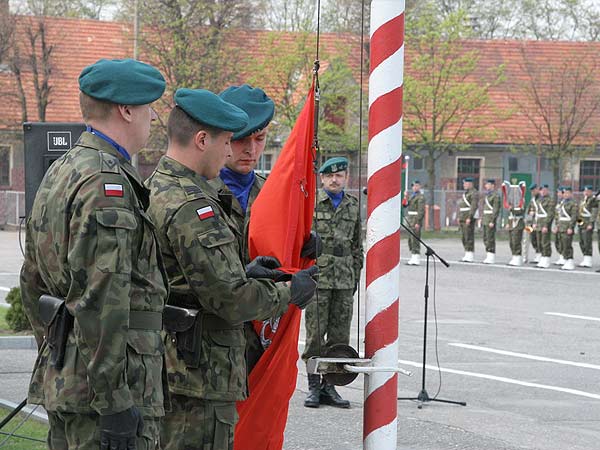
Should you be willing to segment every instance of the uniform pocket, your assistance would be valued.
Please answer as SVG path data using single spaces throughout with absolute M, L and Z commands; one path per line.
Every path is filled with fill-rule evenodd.
M 210 330 L 206 332 L 210 340 L 210 358 L 209 368 L 215 368 L 215 372 L 210 380 L 214 390 L 218 392 L 224 392 L 235 393 L 244 392 L 246 388 L 245 341 L 243 329 L 237 329 L 235 330 Z M 217 374 L 216 370 L 220 370 Z
M 236 239 L 234 233 L 225 225 L 221 225 L 197 235 L 199 243 L 207 250 L 209 263 L 215 276 L 220 280 L 230 283 L 235 279 L 239 278 L 238 273 L 243 270 L 241 263 L 238 246 L 236 244 Z
M 237 413 L 235 405 L 226 405 L 222 406 L 215 406 L 215 427 L 213 445 L 211 448 L 216 449 L 224 449 L 233 450 L 233 440 L 235 424 L 237 423 Z
M 96 266 L 101 272 L 130 274 L 132 265 L 131 262 L 131 238 L 130 233 L 137 228 L 137 222 L 133 213 L 129 210 L 121 208 L 107 208 L 96 211 L 97 233 Z
M 157 331 L 135 330 L 130 329 L 128 333 L 127 364 L 127 382 L 134 402 L 136 406 L 148 408 L 162 408 L 164 396 L 162 386 L 164 345 L 161 336 Z

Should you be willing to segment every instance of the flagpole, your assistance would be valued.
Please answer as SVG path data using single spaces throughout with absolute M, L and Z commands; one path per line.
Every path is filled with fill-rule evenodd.
M 398 366 L 398 325 L 400 281 L 399 274 L 400 252 L 400 223 L 402 151 L 402 101 L 404 42 L 404 0 L 373 0 L 371 4 L 369 104 L 368 192 L 367 207 L 366 304 L 365 357 L 371 358 L 373 366 Z M 363 448 L 367 450 L 395 450 L 397 445 L 397 374 L 392 372 L 375 372 L 365 377 L 365 402 L 363 426 Z

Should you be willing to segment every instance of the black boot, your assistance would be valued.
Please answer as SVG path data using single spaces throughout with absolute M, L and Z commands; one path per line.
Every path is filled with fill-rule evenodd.
M 308 374 L 308 380 L 309 392 L 304 402 L 304 406 L 312 408 L 318 408 L 320 401 L 321 385 L 320 374 Z
M 344 399 L 339 395 L 335 389 L 334 385 L 326 383 L 324 380 L 321 388 L 320 403 L 322 404 L 329 405 L 340 408 L 350 408 L 350 402 Z

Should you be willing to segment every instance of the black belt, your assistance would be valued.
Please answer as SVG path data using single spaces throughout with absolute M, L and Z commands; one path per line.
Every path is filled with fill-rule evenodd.
M 346 256 L 350 256 L 351 254 L 351 249 L 345 247 L 341 247 L 337 246 L 336 247 L 328 246 L 323 246 L 323 248 L 322 253 L 332 255 L 338 257 Z

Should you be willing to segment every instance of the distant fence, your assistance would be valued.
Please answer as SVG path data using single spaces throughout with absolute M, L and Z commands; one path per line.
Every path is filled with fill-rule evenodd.
M 9 226 L 17 226 L 20 222 L 20 218 L 25 215 L 25 193 L 20 191 L 0 191 L 0 227 Z

